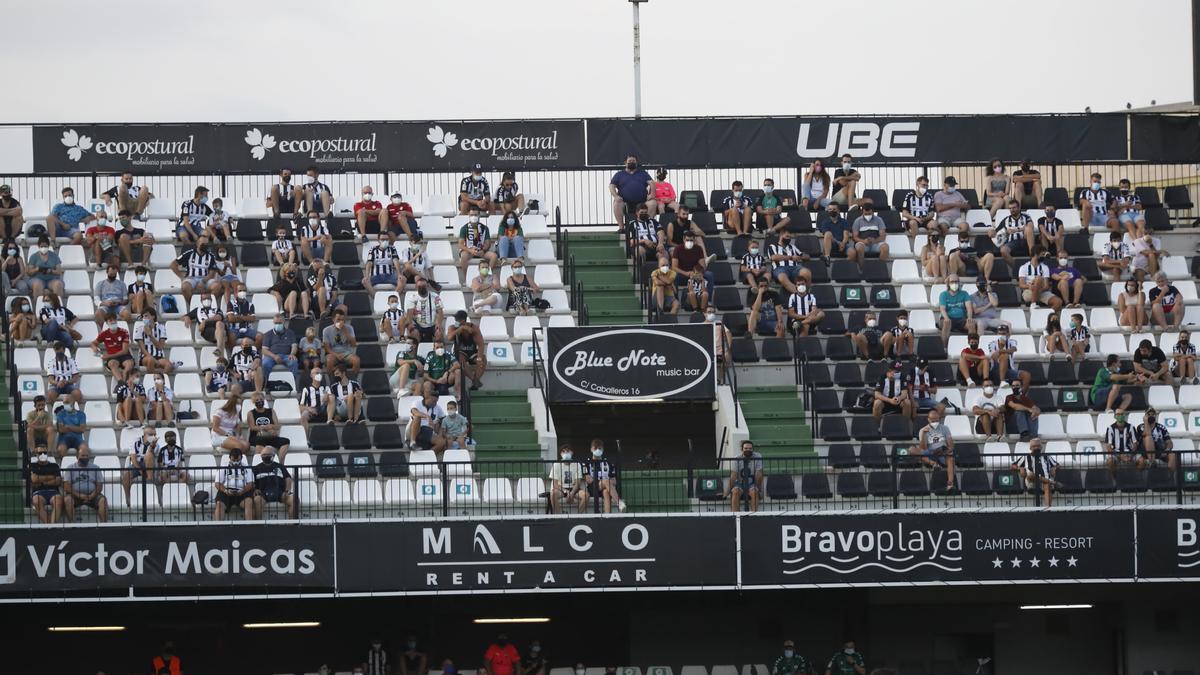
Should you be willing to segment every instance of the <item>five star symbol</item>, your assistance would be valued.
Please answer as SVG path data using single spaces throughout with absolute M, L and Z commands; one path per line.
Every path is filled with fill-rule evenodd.
M 1056 557 L 1052 557 L 1048 559 L 1048 564 L 1049 562 L 1050 567 L 1057 567 L 1059 561 Z
M 996 556 L 992 561 L 993 569 L 1003 569 L 1005 562 L 1009 564 L 1010 568 L 1016 569 L 1021 567 L 1024 560 L 1016 556 L 1012 560 L 1006 561 Z M 1034 557 L 1027 560 L 1029 568 L 1036 568 L 1041 569 L 1041 558 Z M 1060 558 L 1052 556 L 1046 560 L 1049 567 L 1054 568 L 1059 567 Z M 1068 567 L 1077 567 L 1078 559 L 1073 556 L 1066 559 Z
M 1068 565 L 1070 567 L 1076 567 L 1077 559 L 1073 556 L 1067 559 Z

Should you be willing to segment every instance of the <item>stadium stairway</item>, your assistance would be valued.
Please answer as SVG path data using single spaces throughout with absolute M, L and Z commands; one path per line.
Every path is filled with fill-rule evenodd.
M 590 323 L 603 325 L 626 324 L 642 324 L 645 320 L 624 250 L 620 233 L 571 233 L 569 237 L 569 255 L 575 259 L 576 278 L 582 283 L 584 301 L 587 306 Z
M 805 420 L 805 412 L 796 386 L 768 386 L 764 387 L 745 387 L 738 390 L 738 400 L 756 450 L 765 457 L 791 457 L 814 456 L 813 432 Z
M 541 475 L 541 450 L 526 391 L 490 391 L 485 389 L 473 392 L 470 399 L 471 409 L 472 435 L 476 442 L 476 460 L 480 462 L 507 460 L 528 462 L 528 475 Z M 497 466 L 484 463 L 477 466 L 483 478 L 516 475 L 512 466 Z

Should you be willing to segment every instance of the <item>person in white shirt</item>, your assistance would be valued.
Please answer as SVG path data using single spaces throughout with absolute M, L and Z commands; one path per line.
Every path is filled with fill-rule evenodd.
M 1041 303 L 1047 305 L 1056 310 L 1062 307 L 1062 301 L 1050 291 L 1050 268 L 1040 260 L 1040 252 L 1036 250 L 1028 262 L 1022 265 L 1019 270 L 1017 279 L 1018 285 L 1022 292 L 1022 300 L 1027 304 Z
M 985 434 L 984 442 L 994 439 L 999 439 L 1003 436 L 1006 408 L 1004 404 L 1004 397 L 997 394 L 995 386 L 991 380 L 986 380 L 984 384 L 981 396 L 977 398 L 972 407 L 972 413 L 977 416 L 976 432 Z
M 570 445 L 564 445 L 559 448 L 560 461 L 552 465 L 549 477 L 552 482 L 552 488 L 549 494 L 552 512 L 558 514 L 563 513 L 563 502 L 575 503 L 577 512 L 582 513 L 586 510 L 587 491 L 583 487 L 583 482 L 581 478 L 581 465 L 573 460 L 573 451 Z
M 1154 277 L 1158 272 L 1162 258 L 1168 257 L 1169 253 L 1163 249 L 1161 240 L 1148 233 L 1132 241 L 1132 247 L 1133 256 L 1131 268 L 1138 282 L 1142 283 L 1147 275 Z

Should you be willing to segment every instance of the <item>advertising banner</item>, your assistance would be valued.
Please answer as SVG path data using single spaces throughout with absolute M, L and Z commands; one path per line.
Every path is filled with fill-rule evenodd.
M 1133 114 L 1130 118 L 1131 159 L 1164 162 L 1176 162 L 1192 164 L 1200 157 L 1200 116 L 1192 115 L 1167 115 Z
M 67 172 L 71 173 L 132 171 L 141 174 L 165 173 L 172 174 L 205 173 L 223 166 L 224 154 L 218 139 L 217 126 L 193 124 L 187 125 L 71 125 L 34 126 L 33 131 L 34 172 Z
M 851 516 L 781 515 L 742 518 L 741 529 L 742 551 L 753 547 L 754 555 L 742 555 L 742 586 L 800 586 L 820 584 L 939 582 L 1018 582 L 1099 579 L 1133 579 L 1134 541 L 1132 513 L 1031 511 L 1006 513 L 867 514 Z
M 1137 564 L 1139 577 L 1150 578 L 1177 578 L 1200 579 L 1200 509 L 1184 509 L 1142 510 L 1137 512 L 1138 559 Z
M 332 524 L 231 524 L 211 525 L 101 526 L 0 528 L 0 596 L 54 594 L 136 588 L 153 595 L 187 591 L 205 592 L 272 591 L 333 589 L 335 583 Z
M 667 324 L 638 326 L 552 327 L 547 330 L 549 382 L 548 398 L 551 403 L 580 402 L 599 400 L 622 401 L 652 399 L 679 400 L 712 400 L 715 396 L 714 326 L 710 324 Z
M 399 130 L 399 156 L 390 169 L 404 171 L 469 170 L 478 162 L 485 170 L 497 171 L 533 168 L 584 167 L 584 126 L 582 120 L 548 121 L 527 121 L 399 123 L 395 125 Z
M 663 517 L 558 518 L 368 523 L 338 523 L 338 564 L 340 592 L 398 590 L 417 592 L 599 588 L 693 587 L 735 584 L 736 575 L 736 538 L 734 518 L 691 515 Z
M 703 166 L 796 166 L 849 153 L 861 162 L 898 164 L 986 162 L 994 157 L 1060 162 L 1089 161 L 1118 161 L 1126 159 L 1126 117 L 1122 114 L 1016 116 L 806 117 L 682 119 L 663 120 L 599 119 L 587 120 L 588 160 L 590 166 L 620 166 L 631 151 L 646 165 Z

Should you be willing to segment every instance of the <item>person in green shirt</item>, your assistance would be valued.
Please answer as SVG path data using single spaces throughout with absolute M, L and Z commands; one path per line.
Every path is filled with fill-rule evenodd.
M 825 675 L 866 675 L 865 662 L 863 655 L 856 650 L 854 640 L 848 640 L 843 644 L 843 649 L 833 655 L 829 661 L 825 670 Z
M 437 339 L 434 343 L 434 350 L 426 357 L 423 381 L 433 388 L 433 391 L 439 395 L 449 395 L 453 387 L 455 397 L 460 398 L 458 375 L 459 366 L 454 356 L 445 349 L 444 342 Z
M 1127 393 L 1122 394 L 1120 382 L 1139 381 L 1142 376 L 1131 373 L 1125 374 L 1120 373 L 1120 360 L 1117 354 L 1111 354 L 1107 357 L 1105 366 L 1098 371 L 1090 392 L 1091 403 L 1097 409 L 1103 408 L 1109 413 L 1124 413 L 1131 403 L 1131 396 Z
M 811 675 L 813 671 L 806 659 L 795 652 L 794 643 L 790 638 L 783 643 L 783 654 L 775 660 L 771 671 L 771 675 Z
M 420 394 L 417 386 L 421 381 L 421 374 L 425 366 L 425 359 L 418 354 L 419 341 L 415 338 L 408 338 L 401 346 L 395 357 L 391 379 L 391 384 L 398 390 L 412 389 L 412 394 Z
M 784 204 L 774 193 L 774 180 L 766 177 L 763 184 L 763 196 L 754 208 L 759 218 L 759 230 L 768 230 L 775 234 L 789 225 L 790 218 L 784 214 Z

